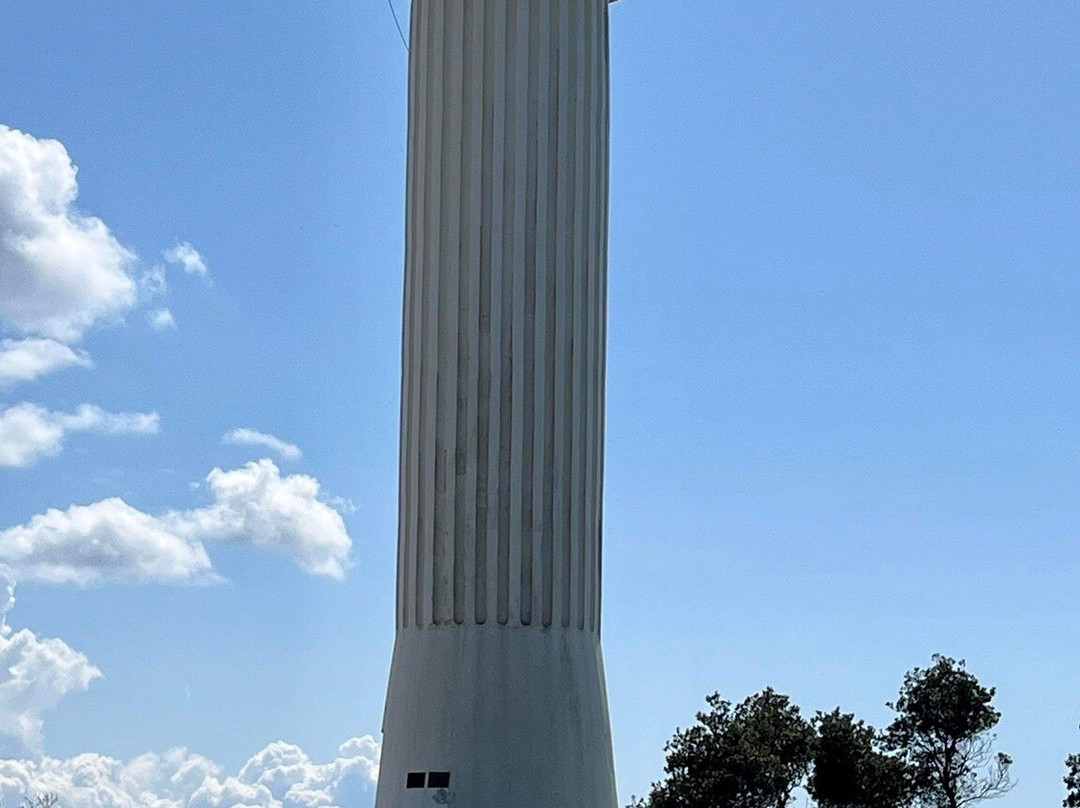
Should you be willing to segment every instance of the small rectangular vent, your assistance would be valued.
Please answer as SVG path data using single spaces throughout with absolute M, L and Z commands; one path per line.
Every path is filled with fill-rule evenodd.
M 425 772 L 409 772 L 407 775 L 407 781 L 406 785 L 407 789 L 421 789 L 425 787 Z
M 427 788 L 446 789 L 450 788 L 450 772 L 437 772 L 433 771 L 428 773 L 427 784 Z

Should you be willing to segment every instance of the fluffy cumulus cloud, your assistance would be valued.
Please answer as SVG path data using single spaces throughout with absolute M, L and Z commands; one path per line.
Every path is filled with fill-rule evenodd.
M 164 258 L 167 263 L 179 267 L 186 273 L 203 278 L 208 277 L 208 268 L 202 255 L 189 242 L 182 242 L 164 252 Z
M 78 193 L 77 170 L 62 142 L 40 138 L 0 124 L 0 331 L 10 336 L 0 343 L 0 387 L 31 381 L 62 368 L 93 365 L 87 354 L 75 347 L 96 322 L 121 320 L 133 307 L 146 306 L 168 294 L 164 265 L 136 273 L 136 254 L 121 244 L 102 220 L 79 211 L 75 205 Z M 206 261 L 189 242 L 180 242 L 165 252 L 165 263 L 209 281 Z M 145 316 L 150 328 L 159 331 L 173 330 L 177 323 L 171 311 L 160 304 Z
M 308 573 L 339 579 L 343 578 L 348 567 L 351 542 L 341 515 L 320 498 L 320 486 L 315 478 L 300 474 L 282 477 L 278 468 L 270 459 L 261 459 L 231 471 L 213 469 L 206 480 L 216 502 L 208 507 L 170 515 L 166 518 L 180 534 L 197 539 L 246 543 L 291 557 Z
M 283 459 L 295 461 L 302 457 L 302 452 L 298 446 L 287 442 L 273 435 L 248 428 L 239 428 L 230 431 L 223 436 L 223 442 L 232 445 L 239 445 L 265 448 L 276 453 Z
M 29 629 L 13 630 L 6 621 L 15 602 L 14 584 L 6 570 L 0 570 L 0 805 L 18 805 L 28 794 L 54 792 L 66 808 L 330 808 L 370 804 L 378 772 L 379 746 L 370 736 L 352 738 L 341 745 L 336 756 L 327 762 L 316 762 L 298 746 L 280 742 L 272 743 L 252 757 L 233 775 L 207 758 L 179 747 L 162 754 L 150 753 L 125 761 L 90 752 L 65 760 L 45 757 L 42 748 L 43 717 L 69 694 L 85 691 L 102 674 L 85 656 L 58 639 L 42 639 Z
M 159 429 L 159 417 L 157 413 L 109 413 L 97 406 L 83 405 L 73 413 L 53 412 L 33 404 L 25 402 L 0 411 L 0 466 L 20 468 L 31 465 L 42 458 L 60 454 L 66 435 L 75 432 L 95 432 L 112 435 L 125 434 L 156 434 Z
M 27 629 L 15 631 L 7 624 L 7 617 L 14 604 L 14 583 L 4 574 L 0 574 L 0 757 L 41 754 L 44 714 L 55 707 L 69 693 L 85 691 L 93 680 L 101 676 L 101 672 L 91 664 L 85 655 L 73 649 L 59 639 L 44 639 Z M 0 774 L 0 788 L 6 792 L 8 782 L 5 774 Z
M 30 519 L 27 523 L 0 532 L 0 560 L 9 567 L 19 580 L 64 584 L 88 585 L 106 582 L 135 583 L 210 583 L 216 580 L 209 557 L 202 543 L 180 535 L 167 520 L 144 513 L 118 498 L 110 498 L 86 506 L 76 505 L 65 510 L 51 509 Z
M 92 752 L 64 760 L 49 758 L 0 760 L 0 804 L 17 805 L 26 793 L 56 792 L 65 808 L 330 808 L 371 804 L 378 769 L 379 747 L 370 736 L 352 739 L 341 745 L 335 759 L 319 764 L 299 747 L 281 742 L 271 744 L 246 762 L 238 774 L 226 774 L 221 765 L 181 747 L 162 754 L 149 753 L 125 762 Z
M 80 213 L 73 206 L 77 194 L 76 169 L 63 145 L 59 141 L 40 139 L 0 124 L 0 320 L 10 330 L 26 336 L 45 337 L 65 343 L 77 341 L 96 321 L 121 315 L 136 303 L 137 285 L 131 273 L 136 256 L 120 244 L 100 219 Z
M 338 579 L 343 578 L 350 564 L 351 541 L 340 513 L 321 499 L 319 481 L 305 475 L 282 476 L 273 461 L 264 459 L 231 471 L 215 469 L 205 479 L 215 501 L 206 507 L 154 515 L 139 510 L 116 498 L 38 514 L 25 523 L 0 531 L 0 562 L 8 565 L 18 579 L 86 585 L 113 581 L 131 583 L 206 583 L 218 580 L 204 545 L 209 541 L 251 545 L 290 557 L 308 573 Z
M 0 387 L 17 383 L 32 381 L 40 377 L 67 367 L 92 367 L 93 363 L 86 353 L 51 339 L 39 338 L 9 339 L 0 340 Z

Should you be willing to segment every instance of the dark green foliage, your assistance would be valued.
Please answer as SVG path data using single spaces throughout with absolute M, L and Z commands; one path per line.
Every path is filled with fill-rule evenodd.
M 813 752 L 814 730 L 787 697 L 769 688 L 734 706 L 715 693 L 707 698 L 710 711 L 697 714 L 697 724 L 685 730 L 678 730 L 667 744 L 666 779 L 653 785 L 648 797 L 631 803 L 634 808 L 783 808 L 790 802 L 792 791 L 806 777 Z
M 1080 754 L 1072 754 L 1066 760 L 1067 775 L 1063 778 L 1067 791 L 1066 797 L 1063 801 L 1064 808 L 1080 808 Z
M 930 668 L 909 670 L 894 704 L 895 718 L 884 733 L 839 710 L 817 714 L 811 725 L 787 697 L 768 688 L 735 706 L 714 694 L 706 699 L 711 710 L 698 714 L 695 726 L 677 732 L 666 745 L 665 779 L 652 785 L 648 798 L 634 799 L 629 808 L 786 808 L 795 789 L 803 785 L 818 808 L 968 808 L 980 801 L 1004 795 L 1012 788 L 1010 756 L 994 750 L 1000 713 L 992 705 L 995 689 L 982 686 L 963 661 L 935 654 Z M 1080 756 L 1068 757 L 1064 808 L 1080 808 Z
M 929 669 L 916 668 L 906 674 L 898 700 L 890 706 L 898 714 L 886 733 L 887 747 L 898 754 L 913 774 L 918 804 L 930 808 L 960 808 L 982 800 L 1003 795 L 1013 786 L 1008 772 L 1012 762 L 1007 754 L 992 751 L 996 737 L 992 732 L 1001 715 L 991 704 L 996 690 L 982 686 L 962 662 L 936 654 Z
M 873 728 L 850 714 L 844 714 L 837 709 L 827 714 L 819 713 L 814 720 L 817 737 L 813 766 L 807 789 L 820 808 L 901 808 L 912 803 L 912 793 L 910 773 L 901 758 L 882 752 L 880 736 Z

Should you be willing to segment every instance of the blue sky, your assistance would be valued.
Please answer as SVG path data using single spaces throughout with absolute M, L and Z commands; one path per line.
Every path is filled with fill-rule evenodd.
M 733 700 L 772 684 L 810 711 L 841 706 L 882 725 L 904 672 L 939 651 L 960 657 L 999 693 L 1001 747 L 1015 756 L 1018 786 L 1001 808 L 1060 801 L 1064 754 L 1080 749 L 1080 650 L 1076 630 L 1080 470 L 1080 244 L 1076 215 L 1080 175 L 1080 8 L 1073 3 L 818 4 L 624 1 L 613 8 L 613 137 L 604 640 L 622 801 L 660 775 L 663 742 L 717 689 Z M 9 425 L 0 456 L 0 551 L 19 583 L 0 655 L 26 664 L 0 683 L 1 787 L 49 771 L 62 782 L 85 752 L 112 785 L 73 807 L 121 805 L 123 790 L 102 756 L 142 763 L 146 788 L 184 808 L 228 808 L 237 801 L 365 805 L 380 718 L 392 642 L 407 57 L 384 2 L 6 2 L 0 27 L 0 117 L 8 162 L 0 161 L 0 229 L 35 228 L 50 253 L 0 252 L 0 319 L 12 358 L 0 400 Z M 29 193 L 63 190 L 66 160 L 79 167 L 74 208 L 29 205 Z M 233 429 L 253 429 L 299 447 L 299 460 L 263 445 L 222 441 Z M 72 296 L 17 283 L 18 277 L 55 270 L 77 279 Z M 282 795 L 279 773 L 301 759 L 305 789 Z M 92 232 L 76 216 L 98 217 L 108 233 Z

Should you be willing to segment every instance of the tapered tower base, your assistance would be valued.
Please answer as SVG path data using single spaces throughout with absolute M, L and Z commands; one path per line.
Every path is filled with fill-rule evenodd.
M 383 753 L 376 808 L 418 808 L 447 800 L 461 806 L 492 808 L 615 808 L 617 802 L 601 650 L 595 635 L 574 629 L 478 626 L 403 630 L 397 638 L 385 716 Z M 439 789 L 438 774 L 449 774 L 449 789 Z M 427 786 L 430 773 L 437 774 L 433 788 Z

